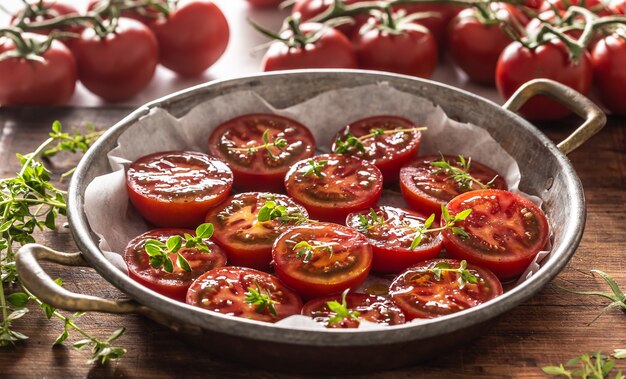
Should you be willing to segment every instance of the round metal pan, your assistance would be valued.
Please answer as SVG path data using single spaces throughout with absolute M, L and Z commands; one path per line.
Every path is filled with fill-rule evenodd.
M 205 351 L 259 366 L 275 368 L 278 359 L 285 370 L 331 372 L 357 372 L 385 369 L 408 365 L 481 335 L 494 319 L 534 295 L 561 271 L 575 252 L 583 233 L 586 218 L 583 188 L 566 155 L 604 126 L 606 117 L 595 105 L 578 93 L 560 84 L 546 80 L 530 81 L 502 107 L 476 95 L 439 83 L 400 75 L 351 70 L 303 70 L 267 74 L 207 83 L 171 95 L 142 106 L 110 129 L 86 154 L 79 164 L 71 182 L 68 201 L 70 227 L 80 253 L 61 253 L 39 245 L 24 245 L 17 257 L 17 268 L 23 284 L 44 301 L 56 307 L 72 311 L 96 311 L 118 313 L 140 313 L 183 333 L 201 345 Z M 166 298 L 141 286 L 112 265 L 98 248 L 98 238 L 90 229 L 83 207 L 85 189 L 93 178 L 111 171 L 106 154 L 116 146 L 118 136 L 154 107 L 161 107 L 180 118 L 197 105 L 212 98 L 243 90 L 255 91 L 277 108 L 288 107 L 326 91 L 371 84 L 385 82 L 399 90 L 424 97 L 443 108 L 449 117 L 485 128 L 519 164 L 522 177 L 519 189 L 542 198 L 544 209 L 551 222 L 554 239 L 551 254 L 537 273 L 493 301 L 455 314 L 426 321 L 418 325 L 395 326 L 384 330 L 309 330 L 292 328 L 216 314 Z M 533 126 L 515 113 L 529 98 L 536 95 L 547 95 L 561 102 L 586 120 L 568 139 L 557 146 Z M 38 264 L 37 260 L 47 260 L 66 265 L 94 267 L 105 279 L 135 300 L 120 302 L 72 293 L 54 284 Z

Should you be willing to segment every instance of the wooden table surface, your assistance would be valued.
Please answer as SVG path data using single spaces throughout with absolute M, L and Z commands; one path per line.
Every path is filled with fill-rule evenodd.
M 374 373 L 367 378 L 534 377 L 543 377 L 541 366 L 563 362 L 582 353 L 599 350 L 610 352 L 616 348 L 626 348 L 626 315 L 617 309 L 610 310 L 594 321 L 607 302 L 600 299 L 581 297 L 565 292 L 557 287 L 564 286 L 581 290 L 608 290 L 603 281 L 589 274 L 589 269 L 601 269 L 626 287 L 626 228 L 626 119 L 611 118 L 603 131 L 570 156 L 585 188 L 588 216 L 585 234 L 576 254 L 567 267 L 555 280 L 533 298 L 504 315 L 496 325 L 477 340 L 421 365 L 393 371 Z M 14 323 L 16 329 L 28 335 L 30 339 L 14 347 L 0 350 L 0 377 L 131 377 L 275 378 L 304 377 L 254 369 L 216 359 L 189 345 L 176 334 L 155 323 L 136 315 L 113 315 L 90 313 L 79 319 L 79 324 L 102 338 L 123 325 L 128 330 L 119 343 L 129 349 L 125 357 L 103 367 L 87 365 L 88 353 L 71 349 L 71 342 L 81 338 L 73 333 L 65 345 L 53 348 L 52 343 L 63 328 L 56 320 L 48 321 L 36 306 L 31 306 L 31 313 Z M 79 127 L 90 121 L 100 128 L 109 126 L 129 112 L 129 108 L 108 108 L 0 109 L 0 176 L 12 175 L 18 167 L 14 152 L 31 152 L 46 136 L 53 120 L 60 119 L 66 128 Z M 69 269 L 51 265 L 43 265 L 53 277 L 62 277 L 67 289 L 115 299 L 126 297 L 91 269 L 75 268 Z M 55 232 L 47 232 L 37 236 L 39 242 L 61 251 L 76 251 L 68 229 L 60 228 Z M 578 121 L 574 119 L 544 127 L 543 131 L 557 141 L 567 135 Z M 77 158 L 64 159 L 59 157 L 53 161 L 55 171 L 62 172 L 76 162 Z M 618 362 L 618 367 L 626 367 L 626 361 Z M 322 365 L 324 352 L 319 352 Z

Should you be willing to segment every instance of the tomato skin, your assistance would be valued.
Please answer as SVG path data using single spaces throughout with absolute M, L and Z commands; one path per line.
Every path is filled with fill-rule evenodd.
M 502 97 L 507 99 L 523 84 L 534 78 L 545 78 L 554 80 L 570 87 L 584 95 L 588 93 L 592 83 L 592 68 L 588 52 L 584 52 L 577 64 L 573 63 L 570 59 L 566 48 L 562 43 L 552 40 L 532 50 L 525 48 L 518 42 L 513 42 L 506 47 L 499 58 L 496 70 L 496 85 Z M 529 120 L 554 120 L 562 118 L 570 114 L 570 111 L 544 96 L 536 96 L 531 99 L 521 108 L 520 113 Z
M 231 265 L 248 267 L 269 272 L 272 258 L 272 246 L 277 237 L 288 228 L 294 225 L 294 222 L 284 223 L 277 220 L 258 222 L 259 211 L 267 201 L 274 201 L 277 205 L 286 207 L 289 212 L 298 212 L 308 218 L 307 210 L 298 205 L 290 198 L 284 195 L 254 192 L 236 194 L 210 210 L 206 217 L 206 222 L 212 223 L 215 227 L 213 238 L 226 252 Z
M 285 0 L 247 0 L 250 5 L 254 7 L 265 8 L 273 7 L 277 7 Z
M 307 127 L 292 119 L 272 114 L 248 114 L 227 121 L 218 126 L 211 134 L 208 141 L 208 149 L 210 154 L 227 162 L 235 177 L 235 188 L 244 191 L 251 191 L 284 192 L 283 180 L 292 163 L 302 159 L 312 157 L 315 152 L 315 139 Z M 242 148 L 252 146 L 259 146 L 264 144 L 262 137 L 266 130 L 270 131 L 268 138 L 270 142 L 280 137 L 288 141 L 288 146 L 284 148 L 282 152 L 276 148 L 271 148 L 275 157 L 270 156 L 266 149 L 262 149 L 251 155 L 246 152 L 239 152 L 228 149 L 233 147 Z
M 424 26 L 430 30 L 434 37 L 441 52 L 446 51 L 444 50 L 449 22 L 464 8 L 456 5 L 438 4 L 420 4 L 418 5 L 403 5 L 394 7 L 394 11 L 401 10 L 406 11 L 409 15 L 414 13 L 431 12 L 439 15 L 419 19 L 415 22 Z
M 156 20 L 159 16 L 160 12 L 151 7 L 147 7 L 142 10 L 145 11 L 146 15 L 141 14 L 138 10 L 124 10 L 119 14 L 123 17 L 134 19 L 148 26 Z M 87 11 L 93 11 L 99 3 L 103 2 L 108 0 L 90 0 L 87 7 Z M 153 2 L 163 5 L 168 1 L 166 0 L 159 0 Z M 107 18 L 109 15 L 102 15 L 102 17 Z
M 623 70 L 626 65 L 626 44 L 622 38 L 618 35 L 609 35 L 602 38 L 599 42 L 595 44 L 591 53 L 591 59 L 594 71 L 594 81 L 598 89 L 598 93 L 603 104 L 614 114 L 626 116 L 626 72 Z
M 292 315 L 299 314 L 302 307 L 302 301 L 299 295 L 284 285 L 277 277 L 263 272 L 248 268 L 230 266 L 213 269 L 207 272 L 194 281 L 187 292 L 186 301 L 189 304 L 227 315 L 267 322 L 275 322 Z M 259 313 L 256 305 L 245 302 L 245 294 L 251 288 L 256 289 L 257 284 L 264 295 L 269 292 L 271 300 L 278 301 L 275 305 L 277 316 L 272 315 L 267 308 Z
M 388 273 L 397 273 L 419 262 L 437 257 L 442 248 L 442 238 L 440 234 L 425 234 L 420 245 L 413 249 L 409 248 L 415 236 L 415 232 L 403 226 L 408 225 L 414 228 L 418 228 L 424 225 L 425 217 L 416 213 L 401 209 L 388 206 L 379 206 L 368 210 L 364 210 L 349 214 L 346 220 L 346 225 L 366 236 L 373 250 L 373 256 L 372 271 Z M 360 221 L 360 216 L 365 217 L 369 222 L 373 219 L 370 213 L 372 210 L 385 221 L 382 225 L 377 225 L 364 229 Z
M 383 180 L 379 169 L 370 163 L 355 157 L 336 154 L 324 154 L 300 161 L 294 164 L 286 175 L 285 180 L 286 192 L 298 203 L 304 206 L 312 218 L 332 222 L 343 223 L 348 214 L 357 210 L 371 207 L 375 205 L 382 194 Z M 310 172 L 310 161 L 318 163 L 327 160 L 327 164 L 320 169 L 322 177 Z
M 298 0 L 294 3 L 291 14 L 299 13 L 302 21 L 307 21 L 324 12 L 332 5 L 335 0 Z M 362 15 L 357 15 L 352 17 L 354 22 L 341 25 L 335 28 L 349 38 L 357 33 L 362 25 L 366 23 L 369 16 L 364 14 Z M 346 5 L 357 3 L 362 0 L 345 0 L 342 2 Z
M 214 268 L 224 266 L 226 262 L 226 255 L 219 246 L 209 241 L 204 241 L 211 252 L 204 253 L 194 248 L 190 249 L 183 248 L 179 251 L 188 261 L 192 269 L 191 273 L 178 268 L 174 263 L 174 270 L 171 274 L 161 269 L 154 269 L 149 262 L 149 256 L 143 246 L 148 239 L 154 239 L 165 243 L 169 237 L 177 235 L 183 237 L 183 247 L 185 243 L 184 237 L 185 233 L 193 235 L 193 230 L 181 229 L 155 229 L 147 232 L 135 238 L 128 243 L 124 255 L 124 260 L 128 267 L 130 277 L 145 286 L 165 296 L 184 302 L 188 288 L 195 279 L 205 272 Z M 176 262 L 176 255 L 171 255 L 172 262 Z
M 55 0 L 47 0 L 42 2 L 42 5 L 46 10 L 44 15 L 36 18 L 33 20 L 25 19 L 26 24 L 34 22 L 40 22 L 63 16 L 79 16 L 79 11 L 69 3 Z M 79 34 L 83 31 L 84 27 L 80 25 L 71 25 L 60 28 L 61 31 Z M 30 32 L 45 35 L 49 35 L 54 29 L 37 29 Z M 17 19 L 21 16 L 22 12 L 21 11 L 12 17 L 10 23 L 11 25 L 15 25 Z M 62 41 L 68 45 L 71 45 L 73 39 L 63 39 Z M 37 4 L 38 0 L 34 1 L 29 1 L 30 4 Z
M 151 81 L 158 62 L 158 48 L 156 39 L 151 31 L 144 25 L 136 20 L 125 18 L 120 18 L 116 32 L 102 39 L 96 35 L 93 29 L 86 29 L 78 39 L 72 44 L 72 50 L 76 58 L 78 66 L 79 79 L 90 91 L 109 102 L 118 102 L 128 100 L 140 92 Z
M 561 0 L 544 0 L 539 10 L 541 12 L 552 10 L 555 8 L 559 10 L 566 10 L 571 6 L 580 6 L 590 10 L 594 10 L 597 15 L 602 16 L 606 16 L 610 14 L 601 0 L 569 0 L 565 1 Z
M 387 71 L 426 78 L 431 78 L 437 63 L 437 45 L 434 37 L 428 29 L 420 30 L 410 29 L 404 30 L 399 34 L 393 34 L 374 27 L 365 33 L 356 33 L 353 39 L 359 67 L 363 69 Z
M 465 193 L 456 197 L 448 203 L 447 208 L 452 216 L 466 209 L 472 209 L 472 213 L 463 221 L 457 225 L 465 230 L 469 237 L 462 237 L 452 233 L 449 229 L 442 232 L 444 246 L 451 257 L 458 259 L 464 259 L 477 264 L 490 270 L 501 280 L 507 280 L 514 279 L 522 274 L 538 253 L 546 246 L 549 236 L 549 224 L 543 212 L 529 200 L 517 194 L 501 190 L 478 190 Z
M 310 68 L 357 68 L 357 59 L 353 48 L 349 40 L 343 34 L 332 28 L 328 28 L 316 23 L 302 23 L 299 28 L 305 33 L 311 33 L 317 31 L 321 28 L 326 28 L 319 39 L 313 44 L 309 44 L 304 47 L 290 47 L 284 43 L 279 41 L 273 43 L 263 57 L 262 66 L 262 71 L 271 71 Z M 286 31 L 281 33 L 281 37 L 287 38 L 291 35 L 291 31 Z
M 477 284 L 467 283 L 464 288 L 460 289 L 457 282 L 457 273 L 445 272 L 441 274 L 441 279 L 437 280 L 429 270 L 433 268 L 440 262 L 445 262 L 453 268 L 459 268 L 461 262 L 453 259 L 433 259 L 419 264 L 406 270 L 397 277 L 390 286 L 391 299 L 405 314 L 407 321 L 417 318 L 433 318 L 455 313 L 488 301 L 502 294 L 503 288 L 497 277 L 490 271 L 471 263 L 467 263 L 467 270 L 479 280 Z
M 225 163 L 202 153 L 189 151 L 183 152 L 170 151 L 151 154 L 138 159 L 131 164 L 126 173 L 128 194 L 131 202 L 138 212 L 147 220 L 153 224 L 162 227 L 195 227 L 202 223 L 208 210 L 225 199 L 228 195 L 232 186 L 232 173 Z M 173 169 L 177 178 L 173 178 Z
M 366 279 L 371 267 L 372 259 L 372 250 L 365 237 L 352 229 L 336 224 L 320 222 L 295 226 L 289 229 L 276 239 L 272 249 L 272 254 L 275 272 L 285 284 L 297 291 L 306 299 L 324 296 L 339 293 L 348 288 L 355 290 Z M 327 249 L 316 249 L 309 262 L 305 264 L 303 256 L 298 257 L 295 245 L 303 240 L 313 244 L 318 243 L 333 244 L 332 255 Z
M 337 295 L 314 299 L 304 304 L 301 314 L 312 317 L 315 321 L 325 324 L 327 328 L 357 328 L 362 320 L 385 325 L 397 325 L 405 323 L 405 317 L 402 311 L 390 301 L 384 297 L 358 293 L 350 293 L 345 297 L 347 308 L 352 312 L 354 311 L 359 312 L 358 321 L 351 318 L 345 318 L 338 322 L 329 323 L 329 319 L 337 314 L 329 309 L 327 302 L 334 301 L 342 303 L 341 295 Z
M 159 62 L 164 66 L 180 75 L 189 77 L 198 76 L 216 62 L 222 55 L 227 48 L 230 34 L 228 23 L 224 15 L 217 5 L 210 1 L 198 0 L 185 2 L 170 14 L 168 18 L 161 18 L 151 24 L 151 28 L 158 41 L 159 49 Z
M 467 190 L 459 186 L 444 173 L 435 173 L 440 169 L 431 165 L 432 162 L 441 161 L 441 156 L 432 156 L 419 157 L 402 168 L 400 174 L 400 186 L 403 198 L 410 208 L 424 214 L 434 214 L 438 216 L 441 212 L 441 206 Z M 501 189 L 507 189 L 506 181 L 495 171 L 477 161 L 471 160 L 469 173 L 484 184 L 493 180 L 490 188 Z M 461 167 L 458 162 L 458 157 L 444 154 L 444 159 L 455 167 Z M 480 189 L 472 183 L 470 189 Z
M 23 58 L 8 58 L 0 61 L 0 105 L 61 105 L 66 103 L 73 95 L 77 78 L 77 69 L 75 59 L 67 47 L 59 41 L 53 41 L 50 48 L 43 55 L 44 62 L 29 61 Z M 15 49 L 14 43 L 8 40 L 0 45 L 0 54 Z M 39 39 L 36 35 L 25 34 L 24 37 L 28 38 Z

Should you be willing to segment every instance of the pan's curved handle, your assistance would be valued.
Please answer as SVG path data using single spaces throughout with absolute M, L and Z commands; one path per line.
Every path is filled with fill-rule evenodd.
M 546 79 L 535 79 L 526 83 L 519 88 L 502 107 L 515 113 L 531 98 L 538 95 L 544 95 L 556 101 L 572 111 L 584 119 L 584 123 L 579 127 L 569 136 L 556 146 L 565 154 L 569 154 L 584 143 L 603 128 L 606 123 L 606 116 L 600 108 L 584 96 L 571 88 L 555 81 Z

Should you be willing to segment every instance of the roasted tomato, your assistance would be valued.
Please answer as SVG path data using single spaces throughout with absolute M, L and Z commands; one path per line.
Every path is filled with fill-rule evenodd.
M 145 233 L 135 238 L 128 244 L 124 254 L 124 260 L 128 267 L 130 277 L 145 286 L 165 296 L 184 302 L 187 291 L 192 282 L 202 274 L 214 268 L 224 266 L 226 262 L 226 255 L 219 246 L 209 241 L 204 241 L 210 252 L 202 252 L 196 248 L 182 248 L 179 252 L 188 262 L 191 268 L 190 272 L 184 270 L 174 264 L 174 271 L 170 273 L 161 268 L 156 269 L 150 265 L 149 256 L 144 247 L 147 240 L 152 239 L 165 243 L 171 237 L 177 235 L 183 237 L 183 247 L 185 243 L 184 234 L 193 234 L 193 230 L 181 229 L 157 229 Z M 176 254 L 171 254 L 170 259 L 176 262 Z
M 358 231 L 367 237 L 369 243 L 373 249 L 373 256 L 372 271 L 397 273 L 418 262 L 437 257 L 442 247 L 442 239 L 439 233 L 425 233 L 419 245 L 411 249 L 412 244 L 417 235 L 416 230 L 424 225 L 425 218 L 414 213 L 397 208 L 386 206 L 381 206 L 348 215 L 346 225 Z
M 286 287 L 277 277 L 254 269 L 228 266 L 214 269 L 205 273 L 193 282 L 187 293 L 186 302 L 191 305 L 197 306 L 208 310 L 232 316 L 267 322 L 274 322 L 292 315 L 300 313 L 302 302 L 298 294 Z
M 433 318 L 459 312 L 486 302 L 502 294 L 503 288 L 497 277 L 490 271 L 475 265 L 451 259 L 435 259 L 423 262 L 406 270 L 395 279 L 390 288 L 391 299 L 404 313 L 408 320 L 419 318 Z M 466 264 L 466 268 L 461 267 Z
M 285 186 L 287 193 L 306 208 L 312 218 L 335 222 L 343 223 L 348 214 L 357 210 L 374 206 L 382 194 L 382 175 L 377 167 L 370 163 L 355 157 L 336 154 L 325 154 L 297 162 L 291 168 L 285 177 Z
M 425 214 L 440 214 L 442 205 L 446 203 L 459 194 L 468 191 L 482 188 L 482 186 L 470 180 L 457 181 L 453 176 L 455 168 L 463 170 L 489 188 L 502 189 L 507 189 L 506 183 L 502 177 L 492 169 L 473 160 L 466 159 L 464 164 L 460 161 L 460 157 L 445 155 L 442 160 L 442 156 L 427 156 L 421 157 L 402 168 L 400 172 L 400 186 L 403 196 L 409 207 Z M 444 161 L 454 168 L 450 169 L 441 168 L 434 165 Z
M 451 257 L 459 259 L 466 259 L 491 270 L 502 280 L 513 279 L 521 275 L 538 253 L 546 246 L 549 236 L 549 225 L 544 213 L 533 203 L 520 195 L 501 190 L 479 190 L 462 194 L 456 197 L 448 203 L 447 208 L 452 216 L 466 209 L 472 209 L 471 214 L 463 221 L 458 224 L 468 235 L 458 235 L 448 229 L 442 232 L 444 246 Z
M 315 321 L 325 324 L 327 328 L 357 328 L 362 320 L 383 325 L 396 325 L 405 323 L 405 317 L 402 311 L 394 304 L 389 300 L 383 297 L 366 294 L 356 293 L 350 293 L 345 296 L 345 305 L 341 295 L 336 295 L 328 297 L 314 299 L 306 303 L 303 307 L 301 314 L 312 317 Z M 343 317 L 333 309 L 338 305 L 348 312 L 347 316 Z
M 303 125 L 293 120 L 280 116 L 269 114 L 249 114 L 232 119 L 218 126 L 209 137 L 208 148 L 211 155 L 218 157 L 227 162 L 234 174 L 236 188 L 245 191 L 257 191 L 280 192 L 284 191 L 283 181 L 286 173 L 292 164 L 302 159 L 312 157 L 315 152 L 315 140 L 309 130 Z
M 144 218 L 155 225 L 163 227 L 171 226 L 178 227 L 194 227 L 202 223 L 208 210 L 226 198 L 230 191 L 233 181 L 232 173 L 226 164 L 219 160 L 198 152 L 184 151 L 157 152 L 140 158 L 131 164 L 126 173 L 128 194 L 133 205 Z
M 416 130 L 416 125 L 407 119 L 394 116 L 374 116 L 351 123 L 337 134 L 331 149 L 334 153 L 349 154 L 373 163 L 382 173 L 385 185 L 397 183 L 399 175 L 400 168 L 418 154 L 421 140 L 421 133 Z M 347 139 L 351 136 L 358 138 L 369 137 L 361 140 L 359 146 L 348 146 Z M 380 131 L 389 131 L 398 129 L 398 133 L 380 133 Z
M 306 210 L 297 204 L 290 198 L 284 195 L 249 192 L 235 195 L 210 211 L 207 216 L 206 221 L 215 225 L 216 229 L 213 238 L 226 251 L 231 265 L 250 267 L 261 270 L 269 270 L 272 257 L 271 254 L 272 246 L 277 237 L 288 228 L 294 225 L 298 220 L 283 222 L 277 219 L 268 221 L 258 221 L 259 212 L 267 202 L 272 202 L 278 207 L 285 207 L 286 213 L 292 214 L 297 213 L 304 218 L 308 217 Z
M 272 252 L 276 274 L 289 286 L 306 298 L 313 298 L 341 292 L 347 288 L 356 289 L 365 279 L 370 271 L 372 260 L 372 250 L 365 237 L 352 229 L 340 225 L 328 223 L 313 223 L 296 226 L 289 229 L 278 238 L 274 244 Z

